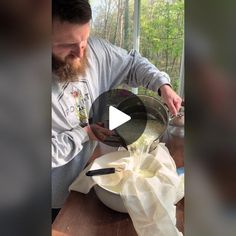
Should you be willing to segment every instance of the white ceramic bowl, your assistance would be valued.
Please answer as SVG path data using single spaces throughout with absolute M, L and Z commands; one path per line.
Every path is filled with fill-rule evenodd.
M 120 195 L 117 191 L 113 191 L 112 188 L 109 188 L 105 186 L 99 184 L 99 176 L 92 176 L 93 180 L 98 184 L 93 187 L 99 199 L 108 207 L 116 211 L 124 213 L 127 213 L 127 209 L 125 207 L 123 203 L 123 201 Z M 126 151 L 115 151 L 117 152 L 112 152 L 104 155 L 100 157 L 95 161 L 91 167 L 91 170 L 96 169 L 110 167 L 108 163 L 114 162 L 124 157 L 128 157 L 130 152 Z

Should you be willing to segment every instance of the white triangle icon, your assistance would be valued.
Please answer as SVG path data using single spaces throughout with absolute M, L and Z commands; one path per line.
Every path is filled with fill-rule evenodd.
M 122 112 L 116 108 L 112 106 L 109 106 L 109 130 L 112 130 L 120 126 L 130 120 L 131 118 L 130 116 Z

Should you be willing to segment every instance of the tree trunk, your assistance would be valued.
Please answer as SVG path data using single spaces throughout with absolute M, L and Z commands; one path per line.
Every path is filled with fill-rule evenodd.
M 114 39 L 114 44 L 117 44 L 118 42 L 118 36 L 117 38 L 119 26 L 119 21 L 120 17 L 119 16 L 119 12 L 121 1 L 122 0 L 118 0 L 117 7 L 118 11 L 117 9 L 117 15 L 115 28 Z
M 129 46 L 129 37 L 128 39 L 129 35 L 129 0 L 125 0 L 125 17 L 124 22 L 125 20 L 124 25 L 124 48 L 128 50 Z
M 108 23 L 110 12 L 111 4 L 111 0 L 109 0 L 107 1 L 109 2 L 105 1 L 106 5 L 105 15 L 104 26 L 104 34 L 103 34 L 106 40 L 107 39 L 108 41 Z

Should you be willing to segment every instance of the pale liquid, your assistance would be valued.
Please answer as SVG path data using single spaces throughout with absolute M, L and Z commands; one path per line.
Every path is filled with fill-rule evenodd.
M 134 171 L 138 172 L 146 177 L 153 175 L 146 172 L 148 172 L 149 171 L 140 169 L 142 165 L 143 162 L 147 156 L 151 145 L 155 139 L 157 139 L 163 131 L 164 127 L 163 123 L 158 120 L 148 120 L 144 131 L 140 138 L 133 143 L 127 146 L 130 153 L 130 156 L 133 157 L 133 161 Z
M 140 138 L 133 143 L 127 146 L 130 154 L 131 159 L 133 162 L 133 171 L 145 178 L 149 178 L 153 177 L 155 173 L 152 172 L 146 169 L 142 169 L 142 164 L 145 159 L 150 154 L 148 154 L 150 147 L 154 140 L 156 140 L 163 131 L 164 127 L 163 123 L 157 120 L 148 120 L 146 124 L 146 128 Z M 107 189 L 113 191 L 117 193 L 121 193 L 122 183 L 120 183 L 114 186 L 106 186 Z M 122 136 L 125 141 L 129 140 L 131 137 L 129 130 L 122 130 L 123 134 Z M 132 125 L 136 126 L 141 124 L 144 120 L 137 120 L 137 119 L 132 122 Z

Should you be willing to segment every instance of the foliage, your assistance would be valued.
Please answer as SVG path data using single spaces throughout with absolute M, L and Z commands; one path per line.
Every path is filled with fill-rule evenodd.
M 164 0 L 141 0 L 140 37 L 140 53 L 147 58 L 160 70 L 167 72 L 170 76 L 172 80 L 172 86 L 177 92 L 179 81 L 179 77 L 184 35 L 184 0 L 174 0 L 170 1 Z M 92 34 L 99 36 L 108 40 L 115 45 L 125 48 L 128 50 L 132 48 L 133 42 L 133 32 L 134 0 L 95 0 L 90 2 L 92 3 L 94 15 Z
M 159 69 L 165 71 L 171 76 L 172 80 L 178 79 L 179 75 L 180 66 L 183 43 L 184 26 L 183 25 L 184 20 L 183 17 L 184 5 L 182 0 L 175 1 L 171 4 L 164 0 L 160 0 L 156 1 L 152 0 L 142 0 L 141 17 L 141 45 L 140 51 L 144 57 L 150 58 L 152 63 L 156 65 Z

